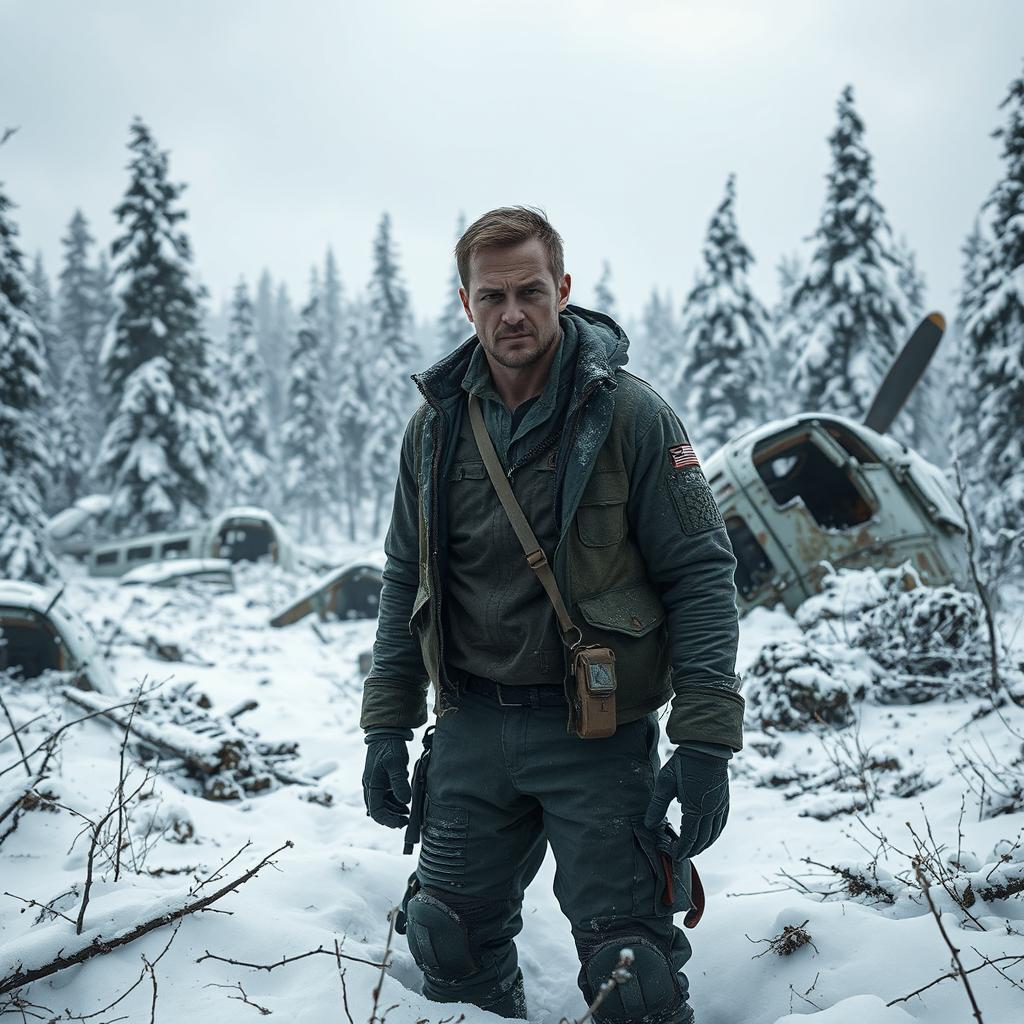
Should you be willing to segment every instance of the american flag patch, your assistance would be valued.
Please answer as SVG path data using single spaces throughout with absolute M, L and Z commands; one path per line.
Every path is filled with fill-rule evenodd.
M 668 450 L 669 461 L 673 468 L 680 469 L 695 467 L 700 468 L 700 464 L 692 446 L 687 443 L 683 443 L 670 447 Z

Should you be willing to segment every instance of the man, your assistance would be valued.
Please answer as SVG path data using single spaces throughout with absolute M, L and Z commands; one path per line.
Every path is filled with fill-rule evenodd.
M 542 214 L 521 207 L 492 210 L 468 228 L 456 247 L 462 302 L 477 335 L 415 379 L 425 400 L 405 431 L 372 667 L 365 684 L 361 722 L 368 747 L 363 783 L 368 812 L 381 824 L 401 828 L 409 818 L 408 741 L 427 718 L 426 689 L 433 681 L 437 719 L 427 773 L 420 856 L 404 909 L 408 940 L 431 1000 L 469 1002 L 510 1019 L 527 1016 L 514 939 L 522 927 L 521 900 L 550 843 L 556 861 L 555 896 L 570 921 L 581 964 L 578 982 L 588 1003 L 616 968 L 622 948 L 633 950 L 632 977 L 604 999 L 596 1021 L 686 1024 L 693 1020 L 683 967 L 691 947 L 672 914 L 692 908 L 690 859 L 717 839 L 728 814 L 727 760 L 741 745 L 742 702 L 734 669 L 737 635 L 733 557 L 724 524 L 679 420 L 652 388 L 623 370 L 628 340 L 610 317 L 568 305 L 571 279 L 564 271 L 561 239 Z M 604 739 L 580 739 L 568 650 L 550 599 L 529 565 L 483 463 L 466 408 L 472 394 L 514 493 L 553 569 L 559 592 L 584 641 L 613 649 L 618 680 L 615 733 Z M 672 699 L 666 732 L 677 748 L 659 772 L 657 709 Z M 683 805 L 678 841 L 665 818 L 673 798 Z

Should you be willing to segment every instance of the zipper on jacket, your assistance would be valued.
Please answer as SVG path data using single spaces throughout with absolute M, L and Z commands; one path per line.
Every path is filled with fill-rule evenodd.
M 434 411 L 436 419 L 432 429 L 431 500 L 431 535 L 429 539 L 430 572 L 435 612 L 434 619 L 438 644 L 439 717 L 446 709 L 443 698 L 446 690 L 450 689 L 449 682 L 445 668 L 444 649 L 444 633 L 441 616 L 442 596 L 438 566 L 439 552 L 438 509 L 439 505 L 438 476 L 440 465 L 440 425 L 443 415 L 441 408 L 431 397 L 418 379 L 413 378 L 424 399 Z

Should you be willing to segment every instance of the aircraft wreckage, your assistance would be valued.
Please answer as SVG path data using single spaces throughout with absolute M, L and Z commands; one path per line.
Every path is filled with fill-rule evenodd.
M 926 584 L 952 583 L 964 589 L 970 588 L 965 517 L 941 469 L 886 433 L 924 371 L 946 327 L 941 314 L 933 313 L 920 323 L 883 382 L 863 423 L 822 412 L 801 413 L 750 430 L 728 442 L 705 461 L 705 472 L 723 516 L 738 561 L 736 580 L 740 610 L 783 603 L 791 612 L 818 590 L 829 568 L 895 567 L 910 561 Z

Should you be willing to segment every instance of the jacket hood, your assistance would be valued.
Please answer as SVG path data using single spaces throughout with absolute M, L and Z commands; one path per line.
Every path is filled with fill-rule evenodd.
M 564 332 L 574 332 L 578 345 L 578 358 L 575 391 L 577 395 L 588 389 L 596 381 L 604 379 L 613 389 L 615 371 L 627 364 L 629 340 L 621 327 L 608 315 L 569 304 L 558 318 Z M 474 350 L 479 343 L 478 337 L 474 335 L 436 363 L 412 378 L 422 392 L 441 402 L 462 394 L 461 385 Z

